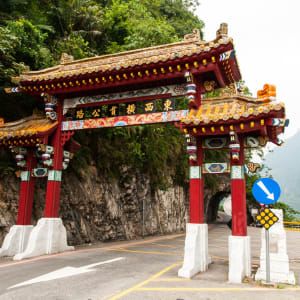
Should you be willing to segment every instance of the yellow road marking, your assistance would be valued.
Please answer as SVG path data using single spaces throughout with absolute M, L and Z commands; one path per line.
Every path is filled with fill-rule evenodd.
M 218 248 L 227 249 L 227 245 L 226 247 L 214 244 L 208 244 L 209 247 L 214 247 Z
M 279 291 L 294 290 L 298 290 L 299 292 L 300 288 L 299 287 L 291 288 L 277 289 L 279 288 L 262 288 L 264 287 L 258 288 L 210 288 L 171 288 L 165 287 L 151 288 L 144 287 L 146 288 L 137 288 L 134 290 L 143 291 L 257 291 Z
M 179 247 L 175 246 L 167 245 L 164 244 L 152 243 L 150 244 L 156 245 L 161 247 L 174 248 L 175 249 Z
M 182 260 L 181 262 L 174 264 L 173 264 L 170 266 L 157 273 L 148 279 L 132 287 L 111 298 L 110 299 L 110 300 L 114 300 L 118 299 L 123 296 L 131 292 L 139 289 L 140 288 L 144 285 L 157 278 L 168 271 L 177 266 L 182 264 Z
M 174 278 L 158 278 L 151 281 L 155 282 L 153 281 L 160 282 L 165 281 L 169 282 L 176 281 L 187 281 L 191 279 L 185 278 L 180 278 L 176 277 Z
M 177 256 L 179 255 L 183 255 L 183 253 L 178 253 L 162 252 L 147 251 L 131 250 L 120 248 L 113 248 L 109 250 L 116 251 L 126 252 L 137 253 L 151 254 L 168 255 L 173 255 Z

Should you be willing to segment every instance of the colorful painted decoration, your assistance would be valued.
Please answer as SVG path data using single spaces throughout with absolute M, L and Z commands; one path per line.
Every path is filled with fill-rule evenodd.
M 214 88 L 214 87 L 216 84 L 216 82 L 212 80 L 213 81 L 205 81 L 203 85 L 206 92 L 211 92 Z
M 154 113 L 137 115 L 129 116 L 123 116 L 107 118 L 103 118 L 83 120 L 66 121 L 62 122 L 62 131 L 69 131 L 85 129 L 100 128 L 116 127 L 137 125 L 148 124 L 153 124 L 169 122 L 173 122 L 180 121 L 183 117 L 187 117 L 189 110 L 180 110 L 178 111 L 174 111 Z
M 246 141 L 246 145 L 250 147 L 254 147 L 254 148 L 259 146 L 260 145 L 259 142 L 258 138 L 250 136 L 247 136 Z
M 235 50 L 230 50 L 225 52 L 221 54 L 220 55 L 220 61 L 228 60 L 229 59 L 234 58 L 235 54 Z
M 264 136 L 259 136 L 258 138 L 260 146 L 262 146 L 262 147 L 266 145 L 266 144 L 269 140 L 269 137 L 268 136 L 262 137 Z
M 271 118 L 273 119 L 268 119 L 266 123 L 266 125 L 272 126 L 287 127 L 288 127 L 289 123 L 289 119 L 275 118 Z
M 230 147 L 231 156 L 232 160 L 239 160 L 240 144 L 237 134 L 233 131 L 231 131 L 229 132 L 230 138 L 230 142 L 229 149 Z
M 254 173 L 258 170 L 257 169 L 261 167 L 260 164 L 251 162 L 248 162 L 250 163 L 246 163 L 248 164 L 246 165 L 249 172 Z
M 205 148 L 212 149 L 220 149 L 226 147 L 228 144 L 228 140 L 226 138 L 222 137 L 223 138 L 210 138 L 204 139 L 203 143 L 203 147 Z
M 143 104 L 143 112 L 146 113 L 152 113 L 156 112 L 156 100 L 147 100 L 149 101 L 144 101 Z
M 175 98 L 164 98 L 166 99 L 162 99 L 162 110 L 167 112 L 168 111 L 174 111 L 175 109 Z
M 56 113 L 54 108 L 57 104 L 57 98 L 51 95 L 42 93 L 42 97 L 44 97 L 45 107 L 46 117 L 51 120 L 56 120 Z
M 46 177 L 48 174 L 48 169 L 46 168 L 36 168 L 34 169 L 33 169 L 31 174 L 32 174 L 33 177 Z
M 20 93 L 22 92 L 22 88 L 18 87 L 11 87 L 9 88 L 5 88 L 5 92 L 8 94 L 13 93 Z
M 94 104 L 111 101 L 131 99 L 159 95 L 165 95 L 169 94 L 171 96 L 181 96 L 185 95 L 185 85 L 171 85 L 167 86 L 162 86 L 148 89 L 144 89 L 115 93 L 102 95 L 92 96 L 80 97 L 68 99 L 64 99 L 64 115 L 69 108 L 74 108 L 79 105 L 85 104 L 96 103 Z
M 203 173 L 216 174 L 225 173 L 229 173 L 230 171 L 230 167 L 228 163 L 206 163 L 204 164 Z

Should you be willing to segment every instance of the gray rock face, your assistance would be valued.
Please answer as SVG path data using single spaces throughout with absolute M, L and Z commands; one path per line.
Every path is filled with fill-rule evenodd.
M 62 219 L 67 230 L 69 245 L 73 245 L 100 241 L 134 239 L 142 236 L 144 219 L 144 235 L 150 235 L 171 233 L 184 231 L 189 212 L 189 201 L 188 188 L 173 185 L 172 177 L 168 178 L 168 189 L 152 191 L 150 177 L 134 168 L 123 166 L 119 179 L 108 179 L 98 174 L 96 167 L 90 166 L 88 170 L 82 172 L 82 180 L 69 171 L 64 171 L 63 176 L 59 214 Z M 8 176 L 0 180 L 0 244 L 11 226 L 16 224 L 18 205 L 20 180 L 14 177 Z M 218 204 L 223 195 L 230 191 L 229 179 L 219 184 L 215 191 L 205 189 L 205 208 L 207 221 L 215 220 Z M 36 179 L 32 218 L 32 225 L 36 224 L 38 219 L 43 217 L 44 212 L 46 189 L 46 179 Z
M 98 175 L 95 167 L 92 166 L 82 174 L 84 179 L 80 180 L 70 172 L 63 175 L 60 205 L 60 214 L 68 233 L 68 241 L 70 245 L 110 240 L 134 239 L 141 236 L 143 232 L 143 218 L 144 220 L 144 234 L 148 235 L 179 232 L 184 230 L 187 219 L 187 191 L 178 186 L 171 186 L 165 191 L 152 191 L 149 177 L 135 169 L 123 167 L 120 178 L 107 180 Z M 19 194 L 19 179 L 12 177 L 6 177 L 0 181 L 0 239 L 1 243 L 9 228 L 16 223 Z M 34 226 L 38 219 L 43 217 L 45 203 L 46 179 L 36 179 L 32 219 Z M 143 216 L 143 206 L 144 208 L 144 219 Z

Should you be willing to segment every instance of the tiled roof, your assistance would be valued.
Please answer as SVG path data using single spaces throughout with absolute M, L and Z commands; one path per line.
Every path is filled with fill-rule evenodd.
M 184 124 L 189 125 L 189 124 L 194 125 L 206 125 L 212 123 L 232 121 L 238 120 L 242 118 L 248 118 L 252 116 L 258 116 L 262 114 L 267 114 L 273 111 L 279 111 L 283 109 L 284 113 L 284 103 L 280 102 L 273 101 L 266 103 L 251 97 L 239 95 L 234 96 L 203 99 L 202 104 L 198 110 L 191 110 L 187 118 L 184 118 L 180 121 Z
M 81 75 L 92 73 L 111 71 L 124 69 L 125 71 L 127 68 L 161 62 L 171 61 L 177 58 L 182 58 L 209 52 L 214 49 L 218 49 L 222 45 L 232 44 L 232 39 L 227 36 L 227 25 L 222 23 L 220 29 L 217 33 L 216 39 L 209 42 L 201 41 L 199 32 L 196 28 L 192 34 L 185 35 L 184 41 L 175 43 L 134 50 L 125 52 L 94 57 L 77 60 L 74 61 L 72 56 L 63 53 L 60 65 L 38 71 L 30 71 L 23 74 L 16 80 L 25 81 L 44 81 Z
M 6 123 L 0 125 L 0 140 L 6 140 L 14 138 L 20 138 L 36 136 L 42 136 L 46 134 L 57 126 L 58 124 L 57 122 L 53 122 L 49 120 L 44 117 L 38 115 L 34 115 L 14 122 Z

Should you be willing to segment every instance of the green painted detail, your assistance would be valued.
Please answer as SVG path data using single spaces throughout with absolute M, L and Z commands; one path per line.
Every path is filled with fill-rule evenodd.
M 201 166 L 190 166 L 190 179 L 201 179 Z
M 61 181 L 62 177 L 62 171 L 58 170 L 51 170 L 49 171 L 48 172 L 48 181 Z
M 29 181 L 30 179 L 30 171 L 22 171 L 21 174 L 21 181 Z
M 231 179 L 244 179 L 244 166 L 242 165 L 240 166 L 231 166 Z

